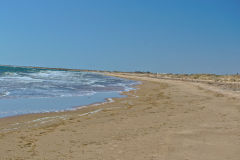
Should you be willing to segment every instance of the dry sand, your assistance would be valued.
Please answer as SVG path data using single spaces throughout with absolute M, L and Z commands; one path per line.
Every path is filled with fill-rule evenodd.
M 90 160 L 240 160 L 240 97 L 236 92 L 224 91 L 220 89 L 196 83 L 168 80 L 164 80 L 146 77 L 139 77 L 133 74 L 122 75 L 120 74 L 113 74 L 113 75 L 142 81 L 142 84 L 138 86 L 139 90 L 127 92 L 128 97 L 115 99 L 115 102 L 97 106 L 93 105 L 79 110 L 57 113 L 36 114 L 12 117 L 0 119 L 0 160 L 15 159 L 64 160 L 62 159 Z

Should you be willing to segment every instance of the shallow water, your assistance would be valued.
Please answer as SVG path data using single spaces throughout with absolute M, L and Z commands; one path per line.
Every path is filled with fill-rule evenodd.
M 31 113 L 49 112 L 73 109 L 76 106 L 86 105 L 104 101 L 104 99 L 111 97 L 121 97 L 120 92 L 124 91 L 133 90 L 132 85 L 139 83 L 131 80 L 107 76 L 97 73 L 74 71 L 70 71 L 47 69 L 41 69 L 22 67 L 0 66 L 0 117 L 12 116 L 15 115 Z
M 89 96 L 83 96 L 63 97 L 39 98 L 27 98 L 7 99 L 1 99 L 0 102 L 0 118 L 5 117 L 24 114 L 33 113 L 38 113 L 51 112 L 60 111 L 71 110 L 76 109 L 76 107 L 88 105 L 95 103 L 104 102 L 108 98 L 125 97 L 116 92 L 103 92 L 101 93 L 97 93 L 93 95 Z

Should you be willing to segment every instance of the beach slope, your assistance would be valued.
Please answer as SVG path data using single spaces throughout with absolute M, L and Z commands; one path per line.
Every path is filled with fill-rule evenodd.
M 91 160 L 89 159 L 110 160 L 202 160 L 240 160 L 240 99 L 238 94 L 231 94 L 227 91 L 219 90 L 201 84 L 181 81 L 159 79 L 128 74 L 112 74 L 110 75 L 142 81 L 142 85 L 136 86 L 139 89 L 124 93 L 129 96 L 125 98 L 116 98 L 113 103 L 108 103 L 101 105 L 94 105 L 80 110 L 57 113 L 36 114 L 6 118 L 0 119 L 0 159 L 47 159 L 51 160 L 62 159 Z

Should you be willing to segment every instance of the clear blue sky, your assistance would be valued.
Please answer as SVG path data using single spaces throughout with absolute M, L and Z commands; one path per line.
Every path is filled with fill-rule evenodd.
M 240 0 L 119 0 L 0 0 L 0 64 L 23 65 L 31 65 L 51 67 L 62 67 L 88 69 L 131 71 L 142 71 L 184 73 L 215 73 L 220 74 L 240 72 Z

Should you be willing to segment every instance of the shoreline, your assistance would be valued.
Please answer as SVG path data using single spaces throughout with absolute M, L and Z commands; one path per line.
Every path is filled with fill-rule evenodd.
M 17 123 L 20 124 L 22 123 L 26 124 L 30 121 L 34 121 L 38 119 L 43 119 L 46 117 L 57 117 L 65 115 L 77 114 L 79 111 L 79 114 L 83 114 L 94 112 L 97 108 L 97 110 L 102 108 L 100 107 L 105 107 L 103 106 L 110 103 L 114 103 L 116 100 L 121 99 L 128 98 L 126 97 L 130 96 L 129 92 L 133 92 L 137 90 L 141 84 L 143 82 L 137 81 L 135 82 L 140 82 L 140 84 L 135 84 L 131 86 L 132 88 L 131 90 L 125 91 L 119 91 L 119 96 L 124 96 L 122 97 L 112 97 L 104 98 L 104 100 L 99 102 L 90 103 L 86 105 L 81 105 L 73 107 L 70 109 L 59 111 L 42 112 L 36 113 L 29 113 L 17 115 L 2 117 L 0 119 L 0 136 L 2 132 L 3 134 L 2 130 L 6 129 L 5 127 L 10 125 L 10 126 Z M 11 128 L 6 128 L 8 129 L 6 130 L 12 131 Z M 105 74 L 105 75 L 110 76 L 112 75 L 109 75 Z M 68 118 L 70 117 L 72 116 L 68 116 Z
M 2 85 L 0 99 L 0 107 L 1 105 L 0 117 L 6 117 L 34 113 L 54 112 L 59 111 L 71 110 L 79 106 L 88 105 L 99 102 L 104 102 L 105 98 L 118 97 L 120 92 L 130 90 L 132 89 L 131 85 L 136 84 L 136 82 L 124 79 L 109 77 L 99 73 L 79 72 L 67 72 L 55 71 L 48 69 L 45 71 L 38 69 L 31 69 L 28 67 L 2 67 L 1 70 L 2 75 L 1 76 Z
M 29 99 L 17 99 L 17 101 L 14 98 L 14 101 L 16 102 L 12 103 L 17 105 L 16 101 L 17 102 L 26 102 L 31 104 L 34 107 L 36 107 L 36 104 L 40 106 L 41 105 L 47 105 L 46 102 L 51 101 L 55 102 L 56 101 L 60 99 L 65 98 L 65 101 L 64 99 L 61 101 L 66 102 L 64 101 L 68 102 L 72 100 L 78 99 L 79 103 L 77 102 L 72 102 L 71 106 L 61 107 L 67 109 L 61 109 L 61 108 L 54 110 L 51 108 L 48 109 L 50 110 L 42 111 L 34 111 L 31 113 L 17 113 L 14 115 L 9 115 L 5 116 L 1 115 L 0 119 L 5 118 L 17 116 L 21 116 L 31 114 L 35 114 L 54 113 L 60 112 L 73 111 L 79 109 L 83 107 L 89 106 L 97 104 L 107 103 L 109 100 L 107 99 L 116 98 L 120 98 L 125 95 L 122 95 L 121 92 L 126 92 L 124 91 L 119 92 L 99 92 L 95 94 L 90 96 L 88 95 L 81 96 L 67 97 L 63 97 L 43 98 L 34 98 L 30 99 L 30 102 L 29 101 Z M 10 106 L 13 104 L 9 102 L 9 100 L 6 100 L 8 104 L 6 104 Z M 61 100 L 60 102 L 57 102 L 60 104 Z M 78 105 L 74 105 L 74 103 L 76 104 Z
M 118 159 L 131 160 L 135 159 L 142 160 L 179 159 L 179 160 L 192 159 L 199 160 L 203 159 L 222 160 L 228 159 L 235 160 L 239 159 L 240 140 L 239 139 L 240 125 L 239 107 L 240 101 L 240 97 L 233 98 L 227 91 L 222 90 L 220 96 L 218 90 L 211 89 L 209 86 L 199 86 L 194 83 L 159 79 L 147 77 L 139 77 L 133 75 L 110 74 L 113 76 L 132 79 L 143 82 L 136 87 L 139 89 L 122 93 L 128 97 L 120 98 L 113 98 L 114 102 L 96 106 L 90 106 L 82 109 L 60 113 L 47 113 L 36 115 L 30 115 L 9 119 L 4 123 L 0 120 L 1 129 L 11 124 L 12 128 L 20 128 L 13 130 L 6 130 L 5 133 L 0 133 L 0 158 L 19 159 L 86 159 L 102 159 L 107 160 Z
M 67 109 L 52 111 L 48 111 L 32 113 L 27 113 L 12 115 L 8 116 L 0 117 L 0 120 L 6 118 L 17 117 L 22 116 L 33 115 L 49 113 L 58 113 L 64 112 L 73 111 L 84 108 L 89 106 L 102 105 L 106 103 L 110 103 L 108 101 L 108 99 L 119 98 L 124 98 L 125 94 L 123 93 L 126 92 L 137 90 L 137 86 L 141 84 L 141 82 L 140 81 L 136 81 L 134 80 L 136 84 L 133 84 L 129 86 L 131 88 L 123 91 L 119 91 L 103 92 L 98 92 L 94 95 L 99 94 L 107 94 L 112 93 L 114 94 L 108 97 L 102 98 L 103 99 L 97 102 L 91 102 L 87 104 L 83 104 L 73 105 L 71 106 Z M 51 69 L 57 69 L 57 68 L 53 68 L 37 67 L 33 67 L 29 66 L 28 68 L 34 68 Z M 101 73 L 101 74 L 107 76 L 116 77 L 118 76 L 113 76 L 110 74 L 109 73 L 105 74 Z M 71 71 L 74 69 L 71 69 L 59 68 L 59 70 L 64 70 Z M 76 96 L 76 98 L 86 97 L 89 95 L 84 95 L 82 96 Z M 21 67 L 25 67 L 26 69 L 26 66 L 18 66 Z M 80 70 L 78 71 L 82 71 L 84 72 L 86 71 Z M 60 97 L 59 97 L 60 99 L 62 98 Z M 3 64 L 2 66 L 4 66 Z M 120 76 L 119 78 L 121 78 Z M 127 79 L 126 77 L 125 79 Z M 131 80 L 133 80 L 132 78 Z M 57 96 L 56 98 L 58 98 Z M 124 97 L 121 97 L 122 96 Z

